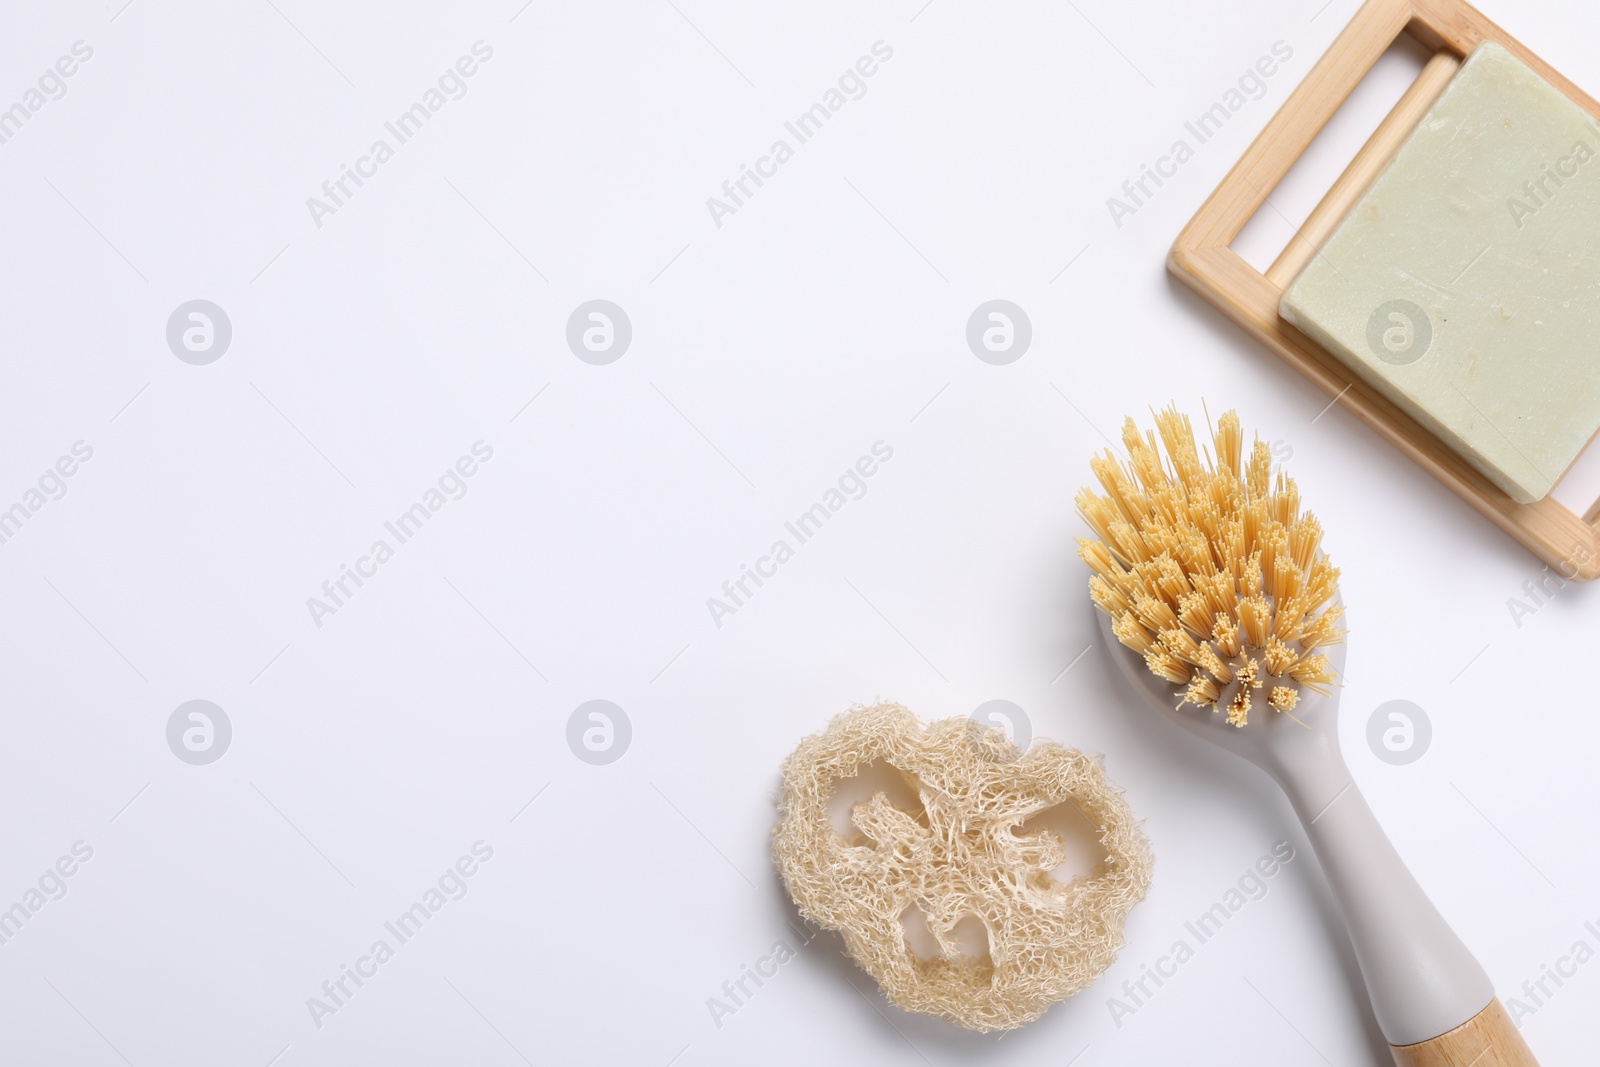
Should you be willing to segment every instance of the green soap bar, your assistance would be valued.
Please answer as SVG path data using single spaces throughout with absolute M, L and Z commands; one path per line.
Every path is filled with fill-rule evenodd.
M 1397 154 L 1285 293 L 1279 312 L 1417 420 L 1515 500 L 1531 503 L 1545 497 L 1600 427 L 1600 127 L 1586 111 L 1500 46 L 1486 41 L 1475 50 Z

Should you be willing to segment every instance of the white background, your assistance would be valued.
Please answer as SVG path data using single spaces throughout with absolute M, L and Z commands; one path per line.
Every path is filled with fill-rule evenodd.
M 0 1062 L 73 1064 L 622 1063 L 1375 1064 L 1385 1055 L 1327 889 L 1286 805 L 1263 777 L 1144 714 L 1094 645 L 1071 498 L 1123 416 L 1175 400 L 1197 416 L 1229 407 L 1284 450 L 1341 566 L 1352 634 L 1342 730 L 1353 773 L 1421 881 L 1508 998 L 1600 922 L 1593 668 L 1598 593 L 1570 586 L 1517 625 L 1506 605 L 1541 564 L 1164 272 L 1169 242 L 1355 10 L 1351 0 L 1229 3 L 633 3 L 273 4 L 113 0 L 9 5 L 0 39 L 0 108 L 82 39 L 94 56 L 0 151 L 1 251 L 0 508 L 14 503 L 79 439 L 95 456 L 0 551 L 0 646 L 5 649 L 0 909 L 81 839 L 94 855 L 0 952 Z M 1025 708 L 1035 732 L 1099 755 L 1146 823 L 1158 869 L 1121 959 L 1098 985 L 1016 1033 L 980 1036 L 895 1010 L 823 935 L 718 1026 L 706 1002 L 798 926 L 766 851 L 779 762 L 833 713 L 882 695 L 935 719 L 1002 697 Z M 1114 1023 L 1107 1001 L 1280 839 L 1301 854 L 1137 1014 Z M 854 500 L 719 629 L 705 603 L 879 439 L 895 453 Z M 1281 39 L 1295 56 L 1138 214 L 1114 226 L 1105 203 Z M 479 39 L 495 52 L 454 100 L 319 229 L 305 205 Z M 480 838 L 494 858 L 336 1014 L 315 1025 L 306 1003 Z M 315 625 L 305 604 L 480 439 L 494 458 L 336 614 Z M 720 229 L 705 204 L 880 39 L 894 58 Z M 1488 12 L 1591 92 L 1600 86 L 1593 5 L 1524 0 Z M 1600 997 L 1600 963 L 1590 963 L 1523 1023 L 1546 1065 L 1584 1062 Z M 1432 749 L 1409 767 L 1380 763 L 1364 742 L 1368 714 L 1389 699 L 1415 700 L 1433 720 Z M 568 315 L 593 297 L 616 301 L 632 319 L 632 347 L 609 367 L 581 363 L 563 339 Z M 1027 310 L 1034 342 L 1008 367 L 979 362 L 963 337 L 972 309 L 999 297 Z M 226 309 L 234 340 L 217 363 L 191 367 L 167 349 L 166 318 L 193 297 Z M 166 747 L 168 715 L 196 697 L 226 709 L 234 739 L 218 763 L 190 767 Z M 568 750 L 567 716 L 595 697 L 625 708 L 634 737 L 619 761 L 591 767 Z M 1282 191 L 1284 220 L 1315 202 Z

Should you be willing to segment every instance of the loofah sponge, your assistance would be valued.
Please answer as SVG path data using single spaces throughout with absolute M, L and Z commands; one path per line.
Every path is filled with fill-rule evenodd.
M 1098 761 L 1054 743 L 1037 744 L 1024 754 L 997 729 L 960 717 L 923 725 L 898 703 L 853 708 L 834 718 L 825 732 L 805 738 L 785 763 L 774 856 L 787 888 L 804 917 L 843 936 L 847 950 L 893 1002 L 905 1010 L 936 1014 L 970 1029 L 985 1031 L 1019 1026 L 1040 1016 L 1053 1004 L 1085 988 L 1110 966 L 1122 945 L 1124 917 L 1147 893 L 1153 863 L 1148 842 L 1120 792 L 1108 783 Z M 1062 841 L 1050 830 L 1023 831 L 1027 819 L 1069 801 L 1096 827 L 1107 857 L 1100 872 L 1062 885 L 1048 873 L 1065 859 Z M 837 783 L 878 760 L 898 770 L 916 790 L 923 810 L 911 813 L 892 806 L 883 791 L 854 806 L 850 815 L 860 834 L 846 841 L 831 826 L 827 804 Z M 921 960 L 908 947 L 901 917 L 918 908 L 942 951 L 939 959 Z M 988 933 L 989 959 L 969 959 L 958 951 L 951 931 L 964 917 L 975 916 Z

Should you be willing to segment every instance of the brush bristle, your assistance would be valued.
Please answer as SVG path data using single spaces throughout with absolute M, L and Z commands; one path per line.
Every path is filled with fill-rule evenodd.
M 1075 499 L 1080 515 L 1099 539 L 1079 539 L 1079 555 L 1094 573 L 1089 583 L 1094 603 L 1111 617 L 1117 639 L 1143 656 L 1152 673 L 1184 688 L 1182 701 L 1226 711 L 1228 723 L 1243 728 L 1254 703 L 1253 690 L 1269 686 L 1265 704 L 1281 713 L 1294 709 L 1304 688 L 1324 695 L 1337 680 L 1327 656 L 1313 650 L 1342 641 L 1341 608 L 1333 604 L 1339 573 L 1319 550 L 1323 527 L 1310 512 L 1302 511 L 1298 487 L 1284 472 L 1272 478 L 1270 446 L 1258 439 L 1246 459 L 1239 417 L 1231 411 L 1222 417 L 1203 456 L 1188 418 L 1171 406 L 1156 416 L 1156 433 L 1141 433 L 1131 418 L 1124 423 L 1125 464 L 1108 450 L 1092 460 L 1091 467 L 1105 495 L 1084 488 Z

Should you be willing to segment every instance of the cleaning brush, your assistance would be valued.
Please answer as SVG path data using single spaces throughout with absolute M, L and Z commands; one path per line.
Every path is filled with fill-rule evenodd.
M 1302 505 L 1297 485 L 1281 472 L 1273 476 L 1271 447 L 1258 439 L 1245 460 L 1240 419 L 1231 411 L 1220 418 L 1202 454 L 1188 418 L 1170 408 L 1156 415 L 1156 432 L 1142 434 L 1130 418 L 1123 429 L 1124 462 L 1108 451 L 1091 462 L 1104 495 L 1085 488 L 1076 506 L 1097 539 L 1079 539 L 1079 555 L 1093 572 L 1089 584 L 1104 641 L 1120 673 L 1172 722 L 1266 770 L 1284 790 L 1318 856 L 1345 920 L 1378 1021 L 1399 1067 L 1536 1067 L 1536 1062 L 1494 992 L 1487 974 L 1434 908 L 1391 844 L 1354 783 L 1338 747 L 1338 683 L 1345 652 L 1338 574 L 1322 547 L 1323 527 Z

